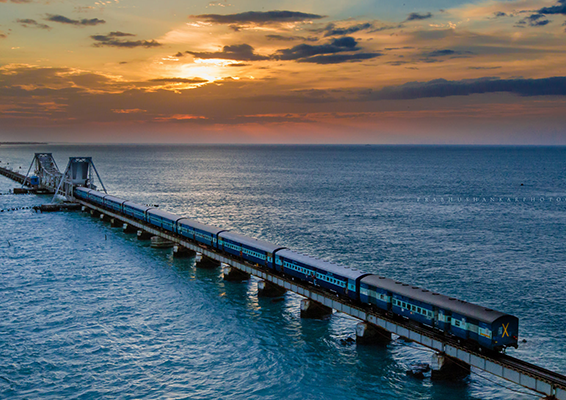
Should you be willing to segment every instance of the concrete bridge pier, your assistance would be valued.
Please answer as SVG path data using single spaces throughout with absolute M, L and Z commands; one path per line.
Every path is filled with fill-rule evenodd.
M 431 370 L 431 380 L 459 380 L 469 375 L 471 366 L 468 364 L 462 361 L 449 356 L 444 353 L 436 353 L 432 355 Z
M 153 235 L 152 234 L 141 229 L 139 230 L 137 230 L 137 236 L 138 240 L 150 240 Z
M 222 267 L 223 279 L 227 281 L 239 282 L 249 280 L 251 275 L 225 263 L 220 264 Z
M 126 233 L 135 233 L 137 232 L 137 228 L 129 224 L 125 223 L 122 226 L 123 232 Z
M 93 209 L 90 209 L 89 212 L 91 216 L 92 217 L 96 217 L 97 211 Z
M 363 345 L 370 345 L 375 344 L 386 345 L 391 342 L 391 333 L 383 328 L 373 324 L 365 322 L 361 322 L 356 325 L 356 343 Z
M 174 246 L 173 242 L 163 238 L 159 236 L 152 236 L 150 240 L 151 240 L 151 247 L 154 248 L 170 248 Z
M 274 298 L 283 296 L 287 290 L 284 288 L 273 283 L 269 281 L 263 280 L 258 281 L 258 297 Z
M 110 221 L 111 227 L 118 227 L 122 226 L 122 221 L 116 218 L 111 218 Z
M 196 253 L 195 261 L 196 261 L 196 268 L 212 269 L 217 267 L 220 266 L 220 262 L 206 256 L 201 253 Z
M 106 221 L 108 220 L 108 216 L 102 213 L 101 213 L 99 217 L 101 221 Z
M 196 255 L 196 252 L 188 248 L 177 245 L 176 244 L 173 248 L 173 256 L 176 258 L 183 258 L 192 257 Z
M 314 319 L 325 319 L 329 318 L 332 314 L 332 308 L 326 306 L 320 303 L 314 301 L 310 299 L 302 299 L 300 306 L 300 314 L 301 318 Z

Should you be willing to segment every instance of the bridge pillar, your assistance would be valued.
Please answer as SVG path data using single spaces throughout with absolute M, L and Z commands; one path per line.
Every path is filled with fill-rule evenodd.
M 196 267 L 199 268 L 211 269 L 220 266 L 220 262 L 206 256 L 201 253 L 196 253 L 196 257 L 195 259 L 196 263 Z
M 314 319 L 325 319 L 329 318 L 332 314 L 332 308 L 326 306 L 320 303 L 314 301 L 310 299 L 302 299 L 300 306 L 300 314 L 301 318 Z
M 89 212 L 92 217 L 96 217 L 97 212 L 95 211 L 97 210 L 91 209 L 90 208 Z
M 468 364 L 462 361 L 446 355 L 445 353 L 436 353 L 432 355 L 431 370 L 431 380 L 456 380 L 461 379 L 469 375 L 471 366 Z
M 141 229 L 139 230 L 137 230 L 137 236 L 138 240 L 150 240 L 153 235 Z
M 176 258 L 192 257 L 196 255 L 196 252 L 188 248 L 177 245 L 176 244 L 173 248 L 173 256 Z
M 240 270 L 226 263 L 221 264 L 222 267 L 223 279 L 227 281 L 232 281 L 239 282 L 251 279 L 250 278 L 250 274 Z
M 151 247 L 154 248 L 169 248 L 173 247 L 174 243 L 173 242 L 163 238 L 159 236 L 152 236 L 150 240 L 151 240 Z
M 122 221 L 116 218 L 111 218 L 110 221 L 111 227 L 118 227 L 122 225 Z
M 270 298 L 283 296 L 286 292 L 286 289 L 269 281 L 261 280 L 258 283 L 258 297 L 266 297 Z
M 123 232 L 126 233 L 135 233 L 137 232 L 137 228 L 129 224 L 125 223 L 122 226 Z
M 386 330 L 381 327 L 365 322 L 361 322 L 356 325 L 356 342 L 361 345 L 380 344 L 385 345 L 391 343 L 391 332 Z
M 102 221 L 106 221 L 108 218 L 105 214 L 101 213 L 100 216 L 100 220 Z

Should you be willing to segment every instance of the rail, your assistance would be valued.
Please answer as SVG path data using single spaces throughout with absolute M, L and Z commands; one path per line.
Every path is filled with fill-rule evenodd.
M 268 281 L 321 304 L 358 319 L 380 327 L 399 336 L 405 337 L 419 344 L 457 359 L 472 366 L 547 396 L 553 396 L 559 400 L 566 400 L 566 376 L 557 373 L 504 354 L 496 354 L 490 355 L 477 352 L 463 346 L 455 340 L 430 329 L 416 326 L 408 322 L 391 318 L 332 295 L 319 289 L 289 279 L 280 275 L 240 261 L 231 257 L 202 247 L 182 236 L 157 228 L 146 223 L 121 214 L 81 200 L 76 200 L 79 204 L 136 227 L 156 236 L 169 240 L 179 245 L 203 254 L 208 257 L 220 262 L 226 263 L 242 271 Z

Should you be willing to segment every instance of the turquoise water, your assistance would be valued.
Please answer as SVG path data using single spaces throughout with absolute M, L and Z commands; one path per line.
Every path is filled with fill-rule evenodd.
M 558 372 L 566 373 L 566 345 L 562 335 L 566 327 L 565 226 L 566 218 L 566 148 L 345 146 L 0 146 L 0 160 L 26 172 L 35 151 L 50 151 L 63 170 L 69 156 L 92 156 L 109 192 L 137 202 L 159 204 L 162 209 L 283 245 L 302 252 L 398 279 L 519 316 L 521 347 L 508 353 Z M 462 382 L 448 384 L 410 379 L 404 373 L 414 363 L 430 362 L 430 351 L 395 339 L 388 347 L 375 348 L 341 344 L 343 339 L 353 336 L 356 320 L 339 313 L 326 322 L 299 319 L 300 297 L 289 293 L 281 303 L 257 298 L 256 280 L 237 284 L 222 281 L 219 271 L 195 270 L 193 260 L 173 260 L 170 250 L 157 250 L 105 223 L 77 212 L 41 214 L 28 210 L 0 212 L 0 398 L 30 398 L 350 399 L 526 399 L 535 397 L 510 391 L 523 389 L 478 371 Z M 50 197 L 1 195 L 0 209 L 31 206 L 50 201 Z M 0 193 L 6 193 L 16 184 L 0 176 Z

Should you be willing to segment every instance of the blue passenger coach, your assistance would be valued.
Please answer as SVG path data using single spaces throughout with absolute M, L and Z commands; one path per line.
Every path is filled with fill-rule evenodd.
M 109 209 L 115 211 L 119 212 L 123 212 L 123 205 L 126 201 L 120 198 L 114 196 L 108 195 L 104 197 L 104 206 Z
M 203 224 L 188 218 L 183 218 L 177 221 L 177 233 L 185 237 L 189 238 L 198 242 L 217 249 L 218 238 L 218 234 L 225 231 L 224 229 L 209 225 Z
M 344 266 L 340 266 L 332 263 L 311 257 L 286 249 L 275 252 L 275 256 L 276 270 L 312 283 L 315 285 L 328 289 L 340 294 L 344 294 L 353 299 L 359 300 L 359 282 L 362 277 L 369 275 L 358 270 Z
M 376 307 L 424 324 L 451 334 L 461 339 L 477 342 L 481 346 L 493 350 L 500 350 L 506 347 L 517 347 L 518 337 L 518 319 L 514 316 L 433 292 L 376 275 L 369 275 L 362 279 L 360 285 L 360 300 Z
M 147 222 L 155 226 L 177 234 L 177 221 L 178 221 L 184 218 L 171 213 L 161 210 L 155 208 L 147 210 L 146 214 Z
M 124 214 L 145 222 L 147 221 L 146 216 L 148 210 L 152 209 L 152 207 L 142 205 L 128 201 L 123 204 L 123 212 Z
M 284 248 L 265 241 L 252 238 L 232 232 L 224 231 L 219 234 L 218 248 L 230 254 L 241 257 L 245 260 L 253 263 L 273 269 L 273 255 L 275 252 Z
M 90 191 L 92 191 L 92 189 L 90 189 L 83 187 L 74 187 L 74 195 L 75 197 L 84 201 L 86 201 L 90 198 L 88 196 Z

